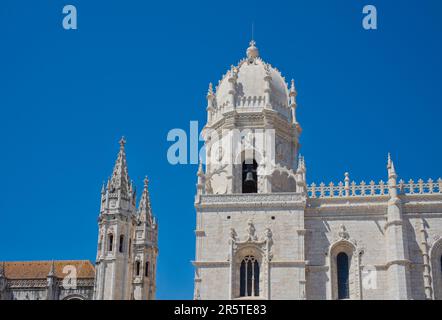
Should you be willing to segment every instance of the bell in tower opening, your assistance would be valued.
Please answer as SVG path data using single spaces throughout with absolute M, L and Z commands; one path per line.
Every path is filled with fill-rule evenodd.
M 257 193 L 257 163 L 253 158 L 253 161 L 247 160 L 244 161 L 242 165 L 242 192 L 245 193 Z

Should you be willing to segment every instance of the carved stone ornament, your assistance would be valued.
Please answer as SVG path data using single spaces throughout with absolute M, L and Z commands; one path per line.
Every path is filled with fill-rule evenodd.
M 249 219 L 248 222 L 247 230 L 247 234 L 246 241 L 257 241 L 258 239 L 257 240 L 256 230 L 251 219 Z
M 348 240 L 349 238 L 349 234 L 346 229 L 345 225 L 341 224 L 340 227 L 340 229 L 338 233 L 339 238 L 342 239 Z

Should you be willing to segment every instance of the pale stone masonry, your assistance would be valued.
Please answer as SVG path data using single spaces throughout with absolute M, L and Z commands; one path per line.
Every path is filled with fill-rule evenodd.
M 247 50 L 247 56 L 225 74 L 215 89 L 210 84 L 207 99 L 207 123 L 204 129 L 206 148 L 206 166 L 199 165 L 196 199 L 196 245 L 194 291 L 194 299 L 442 299 L 442 180 L 412 181 L 406 182 L 399 180 L 392 160 L 388 155 L 385 182 L 353 183 L 345 172 L 344 181 L 336 184 L 307 184 L 305 160 L 299 155 L 301 127 L 296 118 L 296 92 L 293 79 L 289 88 L 278 70 L 262 60 L 253 40 Z M 238 141 L 226 145 L 220 143 L 233 130 L 245 131 L 273 130 L 272 139 L 264 139 L 263 146 L 259 147 L 254 136 L 248 138 L 248 133 L 239 135 Z M 270 158 L 268 150 L 276 152 Z M 222 161 L 225 156 L 231 157 L 226 162 Z
M 96 261 L 95 266 L 88 261 L 46 261 L 24 262 L 0 262 L 0 300 L 150 300 L 155 299 L 156 289 L 156 275 L 158 248 L 158 225 L 153 215 L 150 200 L 147 176 L 144 181 L 144 186 L 138 208 L 136 208 L 136 192 L 133 182 L 129 179 L 125 148 L 125 141 L 123 137 L 120 141 L 120 148 L 112 175 L 107 184 L 102 186 L 98 227 L 98 241 Z
M 158 226 L 152 214 L 149 194 L 147 176 L 144 181 L 144 187 L 138 209 L 136 207 L 136 192 L 133 183 L 129 178 L 125 150 L 125 141 L 123 137 L 120 142 L 120 151 L 111 177 L 102 190 L 100 215 L 98 220 L 99 230 L 97 255 L 95 268 L 96 272 L 94 295 L 94 300 L 150 300 L 155 298 L 156 288 L 156 269 L 158 249 L 157 241 L 158 235 Z

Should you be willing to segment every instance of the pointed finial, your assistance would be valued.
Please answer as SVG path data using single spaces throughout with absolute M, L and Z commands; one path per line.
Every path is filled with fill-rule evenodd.
M 291 79 L 291 86 L 290 90 L 291 92 L 295 92 L 296 90 L 295 91 L 295 86 L 294 79 Z
M 204 175 L 203 166 L 202 160 L 200 156 L 199 161 L 197 174 L 198 176 L 202 176 Z
M 259 51 L 257 47 L 256 46 L 256 42 L 253 40 L 251 40 L 247 49 L 246 53 L 249 60 L 253 60 L 259 56 Z
M 152 221 L 150 198 L 148 188 L 149 180 L 147 176 L 146 175 L 143 181 L 144 185 L 144 187 L 140 201 L 138 210 L 139 216 L 139 218 L 141 222 L 145 222 L 149 225 L 151 225 Z
M 213 85 L 211 81 L 209 84 L 208 93 L 208 95 L 213 95 Z
M 120 149 L 124 149 L 126 142 L 125 138 L 123 135 L 119 142 L 120 146 Z
M 48 276 L 55 276 L 55 267 L 54 260 L 52 260 L 50 271 L 49 270 Z
M 389 151 L 387 161 L 387 169 L 389 169 L 393 171 L 395 171 L 394 164 L 391 158 L 391 155 Z
M 393 161 L 392 161 L 390 153 L 388 153 L 387 167 L 388 171 L 389 178 L 393 178 L 396 179 L 397 175 L 395 169 Z

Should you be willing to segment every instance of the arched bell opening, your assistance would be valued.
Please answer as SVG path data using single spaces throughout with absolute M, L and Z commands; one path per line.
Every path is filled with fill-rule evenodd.
M 245 160 L 242 164 L 242 193 L 257 193 L 258 189 L 257 170 L 257 163 L 254 158 L 253 160 Z

